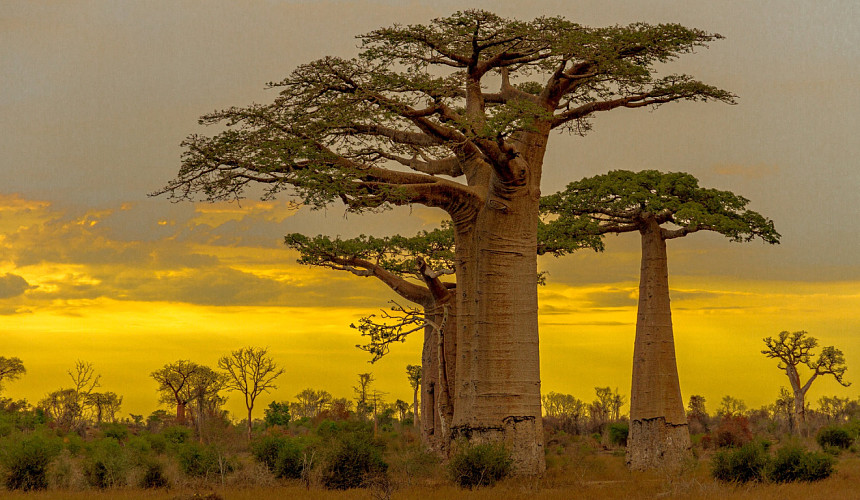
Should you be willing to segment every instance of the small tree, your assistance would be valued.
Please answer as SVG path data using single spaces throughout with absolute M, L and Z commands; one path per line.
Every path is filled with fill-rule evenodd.
M 778 367 L 786 372 L 794 395 L 794 411 L 792 421 L 792 428 L 797 429 L 799 424 L 806 420 L 805 400 L 806 395 L 813 382 L 820 376 L 827 375 L 832 375 L 840 385 L 847 387 L 851 384 L 843 380 L 844 373 L 847 369 L 842 351 L 832 346 L 825 347 L 817 358 L 812 352 L 818 345 L 818 340 L 808 335 L 806 331 L 789 332 L 784 330 L 777 338 L 767 337 L 763 339 L 766 345 L 766 349 L 761 351 L 766 357 L 779 360 Z M 806 382 L 802 382 L 798 369 L 802 364 L 813 371 Z
M 104 421 L 114 423 L 116 419 L 116 415 L 122 403 L 123 397 L 113 392 L 91 392 L 85 399 L 85 404 L 91 408 L 95 416 L 96 423 L 100 424 Z
M 184 425 L 186 417 L 186 406 L 190 400 L 187 397 L 187 386 L 191 378 L 200 368 L 199 364 L 186 360 L 180 360 L 166 365 L 160 369 L 150 374 L 159 384 L 158 390 L 161 394 L 160 401 L 169 404 L 175 404 L 176 408 L 176 422 Z
M 721 403 L 716 413 L 719 417 L 732 416 L 741 416 L 747 411 L 747 404 L 742 400 L 727 395 L 722 398 Z
M 332 401 L 332 395 L 326 391 L 307 388 L 296 395 L 296 402 L 290 404 L 290 414 L 298 418 L 313 418 L 320 414 Z
M 250 441 L 252 432 L 252 411 L 254 407 L 256 398 L 261 394 L 275 388 L 274 380 L 284 373 L 283 369 L 277 366 L 273 359 L 267 356 L 267 348 L 260 348 L 247 347 L 231 352 L 230 356 L 224 356 L 218 360 L 218 367 L 227 372 L 229 377 L 227 381 L 227 389 L 240 392 L 244 397 L 247 414 L 247 434 Z
M 289 403 L 272 401 L 264 411 L 264 421 L 267 427 L 277 425 L 286 427 L 290 421 Z
M 420 427 L 420 418 L 419 411 L 418 396 L 421 386 L 423 375 L 422 365 L 407 365 L 406 370 L 408 380 L 413 391 L 413 423 L 416 428 Z
M 373 410 L 369 396 L 370 386 L 375 379 L 371 373 L 362 373 L 358 375 L 358 385 L 353 387 L 354 392 L 356 396 L 356 412 L 365 418 Z
M 21 359 L 16 357 L 7 358 L 0 356 L 0 393 L 2 393 L 4 382 L 17 380 L 26 373 L 26 370 Z

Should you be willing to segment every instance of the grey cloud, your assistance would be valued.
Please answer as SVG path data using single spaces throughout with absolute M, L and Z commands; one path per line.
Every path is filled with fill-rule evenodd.
M 21 295 L 28 290 L 34 288 L 21 276 L 9 273 L 7 273 L 0 277 L 0 299 L 7 299 Z

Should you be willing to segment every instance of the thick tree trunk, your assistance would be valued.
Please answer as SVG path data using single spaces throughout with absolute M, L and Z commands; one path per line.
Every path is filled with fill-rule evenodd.
M 539 168 L 523 186 L 507 188 L 494 178 L 484 207 L 479 211 L 473 224 L 456 224 L 457 270 L 457 301 L 458 321 L 455 401 L 452 428 L 454 438 L 462 437 L 472 443 L 501 442 L 511 451 L 515 473 L 523 475 L 543 473 L 545 468 L 541 416 L 536 276 L 536 239 L 539 193 Z
M 185 402 L 177 402 L 177 407 L 176 418 L 177 424 L 181 425 L 185 424 L 186 412 Z
M 791 416 L 791 427 L 795 433 L 800 433 L 805 422 L 805 392 L 802 387 L 799 375 L 795 366 L 788 364 L 785 369 L 792 388 L 794 398 L 794 407 Z
M 676 363 L 669 297 L 666 245 L 658 222 L 651 217 L 645 220 L 640 228 L 642 248 L 638 310 L 634 352 L 630 423 L 626 460 L 629 468 L 636 470 L 677 468 L 690 456 L 691 444 L 680 388 Z
M 247 412 L 248 410 L 247 419 L 247 433 L 249 442 L 252 438 L 252 407 L 248 407 Z

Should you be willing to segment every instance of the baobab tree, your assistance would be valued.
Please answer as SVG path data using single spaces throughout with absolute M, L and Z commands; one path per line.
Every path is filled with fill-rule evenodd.
M 710 231 L 725 235 L 733 241 L 740 242 L 758 238 L 770 244 L 778 244 L 779 236 L 770 220 L 746 208 L 748 200 L 729 192 L 699 187 L 697 178 L 685 173 L 663 173 L 652 170 L 633 172 L 619 170 L 568 184 L 565 191 L 545 197 L 541 204 L 545 211 L 558 216 L 546 225 L 546 239 L 551 242 L 554 234 L 563 239 L 569 234 L 603 235 L 609 233 L 639 232 L 641 241 L 641 266 L 631 394 L 630 431 L 627 447 L 627 464 L 633 469 L 672 468 L 678 466 L 690 451 L 690 440 L 677 371 L 670 306 L 666 241 L 701 231 Z
M 249 441 L 252 436 L 253 421 L 252 414 L 256 399 L 261 394 L 277 388 L 274 383 L 275 379 L 284 373 L 283 369 L 277 366 L 273 359 L 267 355 L 269 350 L 265 348 L 244 347 L 220 358 L 218 362 L 218 367 L 227 373 L 226 388 L 233 391 L 238 391 L 243 395 L 247 412 L 247 433 Z
M 423 331 L 423 337 L 420 389 L 422 418 L 420 429 L 423 443 L 443 455 L 452 437 L 448 430 L 453 416 L 453 397 L 456 356 L 456 284 L 441 278 L 454 274 L 454 239 L 452 229 L 446 227 L 430 231 L 422 231 L 411 237 L 396 236 L 384 237 L 362 236 L 350 239 L 331 238 L 321 235 L 312 238 L 296 233 L 285 236 L 285 243 L 300 253 L 299 263 L 348 272 L 359 277 L 373 277 L 415 307 L 409 307 L 395 302 L 392 308 L 393 312 L 383 312 L 382 319 L 372 315 L 361 318 L 356 328 L 369 339 L 367 344 L 356 346 L 371 353 L 373 363 L 387 354 L 391 345 L 403 341 L 412 333 Z
M 26 370 L 21 359 L 17 357 L 13 357 L 7 358 L 0 355 L 0 393 L 2 393 L 4 382 L 13 381 L 18 379 L 26 373 Z
M 509 20 L 482 10 L 468 10 L 421 25 L 385 27 L 361 36 L 361 53 L 354 59 L 328 57 L 302 65 L 274 87 L 283 89 L 273 103 L 230 108 L 203 116 L 200 123 L 224 125 L 224 130 L 212 136 L 192 135 L 183 143 L 186 149 L 178 176 L 158 192 L 180 199 L 230 200 L 241 196 L 249 184 L 262 184 L 268 197 L 286 191 L 305 204 L 318 207 L 341 201 L 354 212 L 416 204 L 437 208 L 449 214 L 455 234 L 457 286 L 457 372 L 452 433 L 473 442 L 505 442 L 511 451 L 515 473 L 530 474 L 543 472 L 536 278 L 538 207 L 543 161 L 551 131 L 586 132 L 594 114 L 619 108 L 643 108 L 681 100 L 734 102 L 733 94 L 684 75 L 656 76 L 655 67 L 722 37 L 675 24 L 589 28 L 558 17 L 543 17 L 530 21 Z
M 779 334 L 777 338 L 767 337 L 763 339 L 766 345 L 766 349 L 761 351 L 766 357 L 779 360 L 778 367 L 785 372 L 789 380 L 793 394 L 794 410 L 792 414 L 791 427 L 797 432 L 800 424 L 805 423 L 805 401 L 806 395 L 813 382 L 820 376 L 832 375 L 840 385 L 849 386 L 851 382 L 845 382 L 843 378 L 847 369 L 842 351 L 832 346 L 824 347 L 818 356 L 813 355 L 813 351 L 818 345 L 818 340 L 804 331 L 789 332 L 785 330 Z M 798 368 L 802 365 L 808 367 L 812 372 L 806 382 L 802 381 Z
M 151 373 L 151 376 L 159 385 L 158 389 L 161 394 L 161 402 L 176 405 L 176 421 L 180 424 L 184 424 L 186 420 L 186 405 L 190 402 L 192 397 L 189 389 L 191 378 L 196 372 L 200 370 L 200 365 L 188 360 L 179 360 L 175 362 L 167 364 L 162 368 Z

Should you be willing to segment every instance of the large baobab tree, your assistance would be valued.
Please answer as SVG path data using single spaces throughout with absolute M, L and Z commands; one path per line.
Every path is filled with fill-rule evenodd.
M 268 348 L 244 347 L 222 357 L 218 361 L 218 367 L 227 373 L 226 388 L 233 391 L 238 391 L 243 395 L 247 412 L 247 432 L 249 441 L 252 436 L 253 421 L 252 414 L 256 399 L 260 394 L 276 388 L 274 380 L 285 372 L 268 355 Z
M 746 208 L 748 200 L 729 192 L 699 187 L 696 177 L 683 173 L 663 173 L 653 170 L 634 172 L 620 170 L 570 183 L 565 191 L 545 197 L 542 203 L 544 210 L 558 215 L 546 225 L 545 238 L 551 242 L 554 235 L 564 239 L 569 234 L 593 234 L 639 232 L 641 241 L 641 266 L 631 394 L 630 429 L 627 450 L 627 465 L 634 469 L 669 468 L 678 466 L 690 450 L 690 440 L 677 371 L 670 306 L 666 241 L 701 231 L 716 232 L 738 242 L 759 238 L 768 243 L 778 243 L 779 236 L 770 220 Z
M 26 374 L 26 370 L 21 359 L 16 357 L 12 357 L 8 358 L 0 356 L 0 392 L 2 392 L 4 382 L 16 380 L 25 374 Z
M 183 143 L 186 149 L 178 176 L 160 191 L 181 199 L 235 199 L 250 183 L 267 186 L 266 197 L 288 190 L 306 204 L 320 207 L 341 200 L 352 212 L 416 203 L 444 210 L 450 217 L 454 228 L 457 282 L 457 380 L 452 432 L 473 442 L 504 441 L 511 451 L 517 474 L 539 473 L 544 469 L 541 422 L 536 276 L 538 206 L 544 155 L 552 130 L 585 133 L 594 114 L 619 108 L 642 108 L 680 100 L 715 100 L 733 103 L 733 94 L 682 75 L 657 76 L 654 68 L 721 37 L 675 24 L 589 28 L 558 17 L 543 17 L 530 21 L 509 20 L 485 11 L 468 10 L 421 25 L 397 25 L 360 36 L 362 52 L 354 59 L 328 57 L 302 65 L 275 86 L 283 90 L 273 103 L 217 111 L 201 118 L 202 124 L 218 124 L 227 128 L 211 137 L 192 135 Z
M 851 383 L 843 381 L 844 374 L 847 369 L 842 351 L 832 346 L 824 347 L 818 356 L 813 355 L 813 351 L 818 345 L 818 340 L 804 331 L 791 332 L 783 331 L 776 337 L 767 337 L 763 339 L 766 345 L 766 349 L 761 351 L 766 357 L 779 360 L 778 367 L 786 372 L 792 389 L 794 405 L 791 422 L 791 426 L 795 431 L 799 430 L 799 425 L 805 422 L 805 401 L 806 395 L 813 382 L 820 376 L 832 375 L 839 384 L 847 387 Z M 812 372 L 806 382 L 802 381 L 798 368 L 802 365 L 808 367 Z

